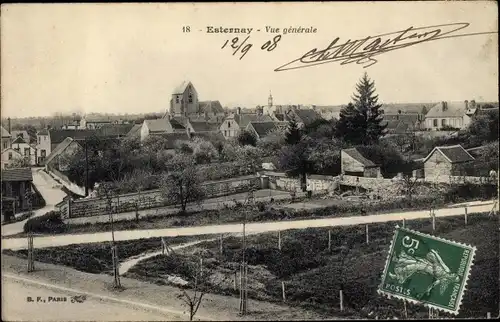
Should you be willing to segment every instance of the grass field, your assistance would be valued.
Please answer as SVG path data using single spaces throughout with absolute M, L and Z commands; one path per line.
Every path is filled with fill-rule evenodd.
M 281 231 L 281 250 L 278 249 L 278 232 L 247 236 L 247 247 L 249 297 L 274 302 L 282 301 L 282 281 L 285 285 L 287 305 L 298 306 L 334 317 L 361 318 L 403 318 L 403 303 L 381 297 L 376 292 L 381 276 L 394 230 L 395 222 L 369 225 L 370 243 L 366 244 L 365 226 L 331 227 L 331 250 L 328 250 L 328 228 L 314 228 L 302 230 Z M 477 246 L 477 252 L 459 317 L 468 318 L 486 317 L 488 311 L 495 317 L 498 312 L 499 290 L 499 247 L 498 218 L 484 214 L 475 214 L 468 217 L 468 225 L 464 226 L 464 216 L 437 218 L 435 235 L 448 239 Z M 238 296 L 239 291 L 234 289 L 234 280 L 242 255 L 242 239 L 237 237 L 226 237 L 223 241 L 223 254 L 219 253 L 219 241 L 205 242 L 179 250 L 168 256 L 160 255 L 141 261 L 124 275 L 158 284 L 169 284 L 168 280 L 164 279 L 165 275 L 176 276 L 193 283 L 193 270 L 203 257 L 204 272 L 209 276 L 208 290 L 213 293 Z M 36 257 L 38 261 L 67 265 L 80 270 L 93 273 L 109 273 L 111 269 L 110 249 L 108 242 L 98 244 L 75 245 L 37 250 Z M 160 239 L 155 238 L 117 243 L 121 259 L 160 248 Z M 431 219 L 407 221 L 408 228 L 432 234 Z M 408 305 L 408 313 L 411 318 L 428 318 L 428 311 L 424 307 Z M 177 237 L 168 239 L 171 245 L 194 240 L 189 237 Z M 339 311 L 339 290 L 343 284 L 345 312 Z M 26 251 L 8 252 L 25 258 Z M 198 240 L 208 238 L 199 235 Z M 447 316 L 441 312 L 440 317 Z
M 289 305 L 297 305 L 335 316 L 345 316 L 362 318 L 375 317 L 384 318 L 403 317 L 403 303 L 386 299 L 376 294 L 394 229 L 394 223 L 369 225 L 370 244 L 366 244 L 365 226 L 332 228 L 332 250 L 328 251 L 328 229 L 311 229 L 281 232 L 282 249 L 278 249 L 278 233 L 257 235 L 248 237 L 247 257 L 249 265 L 249 297 L 263 300 L 282 301 L 282 280 L 285 284 L 286 300 Z M 475 261 L 459 317 L 486 317 L 488 311 L 494 316 L 498 310 L 498 274 L 499 270 L 498 251 L 498 219 L 482 214 L 469 217 L 469 224 L 465 227 L 463 217 L 451 217 L 438 220 L 435 235 L 449 239 L 473 245 L 478 248 Z M 205 269 L 211 273 L 209 290 L 224 294 L 232 294 L 238 297 L 239 291 L 234 289 L 234 272 L 239 271 L 238 264 L 242 257 L 241 238 L 230 237 L 224 240 L 224 253 L 220 255 L 218 241 L 203 243 L 184 249 L 174 256 L 157 256 L 141 262 L 129 271 L 128 276 L 156 282 L 159 276 L 166 273 L 177 275 L 188 281 L 193 274 L 190 270 L 202 256 Z M 408 222 L 408 228 L 428 233 L 432 232 L 431 221 L 427 219 Z M 408 305 L 409 317 L 428 318 L 428 310 L 419 306 Z M 345 312 L 339 312 L 339 290 L 343 283 Z

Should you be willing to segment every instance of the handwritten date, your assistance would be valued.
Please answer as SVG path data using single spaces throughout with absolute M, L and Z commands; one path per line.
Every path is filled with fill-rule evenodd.
M 253 44 L 247 42 L 250 37 L 251 36 L 247 36 L 242 42 L 239 37 L 235 37 L 230 40 L 226 40 L 221 49 L 223 49 L 228 46 L 233 49 L 233 56 L 239 53 L 241 55 L 239 59 L 241 60 L 249 51 L 253 46 Z M 277 46 L 282 36 L 277 34 L 276 36 L 266 42 L 261 46 L 261 50 L 266 50 L 269 52 L 274 50 Z

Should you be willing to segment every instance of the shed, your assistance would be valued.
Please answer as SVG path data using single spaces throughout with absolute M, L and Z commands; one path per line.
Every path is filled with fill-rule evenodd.
M 372 161 L 366 158 L 358 149 L 354 148 L 350 148 L 341 150 L 341 173 L 349 175 L 367 177 L 381 177 L 380 166 L 376 164 Z
M 475 158 L 460 145 L 452 145 L 450 146 L 440 146 L 433 149 L 423 161 L 425 179 L 431 181 L 443 181 L 443 179 L 447 179 L 451 176 L 459 176 L 464 174 L 463 172 L 466 166 L 474 162 Z

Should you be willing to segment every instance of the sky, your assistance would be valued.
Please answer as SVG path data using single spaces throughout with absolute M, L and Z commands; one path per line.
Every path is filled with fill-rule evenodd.
M 375 82 L 380 102 L 422 102 L 475 100 L 480 101 L 498 101 L 498 19 L 496 2 L 465 2 L 282 3 L 116 4 L 10 4 L 1 6 L 1 117 L 47 116 L 57 112 L 68 113 L 127 113 L 164 112 L 168 107 L 173 89 L 185 80 L 191 80 L 202 100 L 219 100 L 223 106 L 252 108 L 258 105 L 265 105 L 271 90 L 275 104 L 339 105 L 348 103 L 358 81 L 365 71 Z M 468 27 L 455 33 L 494 32 L 489 34 L 435 40 L 377 55 L 378 63 L 367 68 L 355 63 L 344 65 L 336 62 L 300 69 L 276 72 L 276 68 L 300 57 L 313 48 L 324 49 L 338 36 L 339 43 L 416 27 L 432 26 L 461 22 L 470 23 Z M 253 28 L 245 44 L 252 46 L 241 60 L 225 42 L 237 37 L 242 41 L 249 35 L 206 33 L 208 26 L 218 27 Z M 317 33 L 283 34 L 282 29 L 290 27 L 315 27 Z M 261 46 L 278 34 L 283 35 L 272 51 L 261 50 Z M 266 33 L 266 26 L 280 29 L 280 33 Z M 190 26 L 191 32 L 183 32 L 184 26 Z

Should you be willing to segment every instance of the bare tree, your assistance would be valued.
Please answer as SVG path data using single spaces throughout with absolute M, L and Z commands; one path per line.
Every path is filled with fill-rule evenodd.
M 411 199 L 416 192 L 420 184 L 420 180 L 415 176 L 415 177 L 410 174 L 403 174 L 402 178 L 400 180 L 400 189 L 403 194 L 410 199 Z

